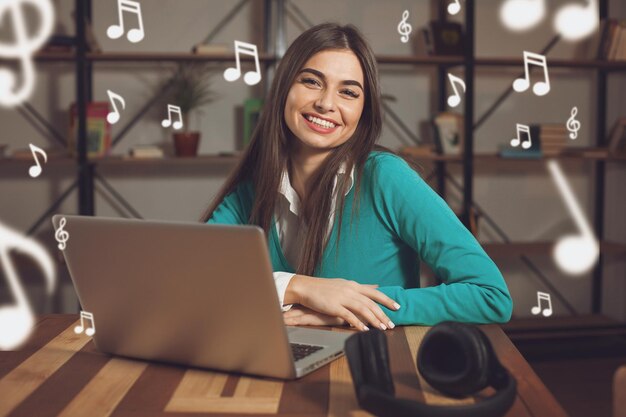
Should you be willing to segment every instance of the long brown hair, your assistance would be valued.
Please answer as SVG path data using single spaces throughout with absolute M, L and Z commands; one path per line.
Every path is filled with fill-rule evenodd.
M 364 107 L 353 137 L 332 151 L 309 181 L 311 185 L 300 212 L 300 221 L 305 224 L 300 262 L 296 269 L 297 274 L 313 275 L 321 259 L 326 244 L 325 240 L 330 214 L 332 195 L 328 190 L 332 189 L 333 180 L 342 162 L 346 163 L 347 173 L 355 166 L 355 196 L 359 195 L 360 183 L 365 162 L 372 150 L 392 151 L 376 144 L 382 129 L 381 103 L 377 63 L 373 52 L 358 29 L 352 25 L 341 26 L 333 23 L 325 23 L 313 27 L 302 33 L 287 50 L 278 67 L 264 108 L 250 142 L 235 169 L 200 219 L 205 223 L 225 197 L 244 181 L 251 181 L 254 192 L 254 201 L 248 223 L 258 225 L 269 235 L 272 219 L 279 196 L 279 187 L 281 175 L 288 163 L 290 146 L 289 139 L 291 135 L 284 119 L 284 112 L 287 95 L 299 72 L 310 57 L 323 50 L 351 50 L 358 58 L 364 74 Z M 340 234 L 346 192 L 349 186 L 348 176 L 344 175 L 337 183 L 338 202 L 336 211 L 339 215 L 338 229 Z M 352 219 L 356 208 L 358 203 L 353 205 Z

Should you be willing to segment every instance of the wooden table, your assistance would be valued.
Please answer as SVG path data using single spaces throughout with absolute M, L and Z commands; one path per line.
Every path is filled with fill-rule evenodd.
M 297 381 L 283 382 L 269 379 L 248 377 L 117 358 L 97 352 L 89 336 L 74 334 L 73 329 L 77 322 L 77 315 L 47 315 L 40 318 L 31 340 L 18 351 L 0 351 L 0 417 L 32 416 L 116 416 L 151 417 L 160 416 L 271 415 L 308 417 L 319 416 L 369 416 L 366 412 L 358 410 L 347 362 L 343 357 Z M 518 396 L 507 416 L 559 417 L 567 415 L 500 328 L 495 325 L 481 326 L 492 342 L 501 360 L 518 380 Z M 416 372 L 415 360 L 417 349 L 428 327 L 412 326 L 387 331 L 391 361 L 397 395 L 432 404 L 452 404 L 458 402 L 441 396 L 425 383 Z M 474 402 L 474 397 L 463 402 Z M 480 395 L 489 394 L 490 388 Z

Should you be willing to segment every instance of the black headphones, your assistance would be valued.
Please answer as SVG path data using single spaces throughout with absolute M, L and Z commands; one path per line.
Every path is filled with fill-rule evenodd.
M 516 396 L 516 381 L 499 361 L 488 338 L 477 326 L 454 322 L 442 322 L 429 330 L 424 337 L 417 355 L 417 367 L 423 378 L 434 388 L 450 396 L 460 398 L 477 392 L 489 386 L 495 387 L 497 393 L 485 400 L 470 405 L 454 406 L 434 406 L 410 400 L 394 398 L 395 390 L 390 370 L 386 335 L 377 329 L 352 335 L 346 340 L 345 349 L 359 405 L 364 409 L 380 417 L 501 417 L 511 408 Z

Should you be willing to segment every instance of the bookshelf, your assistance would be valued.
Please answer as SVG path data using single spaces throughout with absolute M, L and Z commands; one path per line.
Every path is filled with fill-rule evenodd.
M 196 54 L 190 53 L 140 53 L 118 52 L 89 53 L 86 47 L 84 19 L 76 18 L 76 51 L 69 53 L 37 53 L 35 59 L 39 62 L 65 62 L 76 66 L 76 102 L 79 109 L 78 120 L 78 154 L 74 159 L 69 156 L 51 159 L 49 166 L 77 166 L 77 187 L 79 191 L 79 215 L 95 215 L 94 184 L 98 176 L 95 170 L 99 167 L 147 166 L 170 166 L 195 167 L 236 164 L 239 156 L 203 155 L 193 158 L 135 159 L 119 157 L 89 159 L 86 154 L 86 103 L 90 101 L 92 92 L 91 78 L 98 62 L 177 62 L 192 61 L 225 63 L 234 61 L 236 55 L 229 53 Z M 433 87 L 437 89 L 437 111 L 446 110 L 447 69 L 451 67 L 463 66 L 466 85 L 463 113 L 466 139 L 463 155 L 423 155 L 408 147 L 401 150 L 403 156 L 428 164 L 434 164 L 438 175 L 438 187 L 445 197 L 444 173 L 449 163 L 462 169 L 463 220 L 467 223 L 473 204 L 473 177 L 478 168 L 482 170 L 504 166 L 523 166 L 529 164 L 544 164 L 546 159 L 504 159 L 493 153 L 477 153 L 473 152 L 474 134 L 474 82 L 476 68 L 522 68 L 524 62 L 519 58 L 479 57 L 475 56 L 475 12 L 476 0 L 467 0 L 464 7 L 467 48 L 463 56 L 425 56 L 377 55 L 377 62 L 382 65 L 400 65 L 437 70 L 437 81 Z M 595 210 L 594 229 L 601 242 L 602 255 L 621 256 L 626 252 L 626 244 L 603 241 L 602 214 L 604 210 L 605 167 L 607 163 L 626 163 L 626 155 L 604 155 L 606 131 L 607 76 L 612 73 L 626 71 L 626 61 L 552 59 L 548 57 L 550 67 L 591 71 L 597 73 L 596 121 L 596 153 L 589 150 L 573 151 L 553 157 L 567 163 L 593 163 L 596 169 L 594 192 Z M 285 12 L 277 9 L 286 7 L 283 1 L 262 0 L 264 5 L 264 26 L 266 51 L 260 51 L 259 60 L 268 69 L 279 61 L 286 37 L 280 18 L 275 22 L 276 30 L 272 30 L 272 16 L 284 16 Z M 486 251 L 494 257 L 519 257 L 529 255 L 545 255 L 550 253 L 553 242 L 505 242 L 484 244 Z M 602 256 L 594 273 L 592 299 L 594 316 L 601 313 L 602 273 Z M 91 20 L 91 0 L 75 0 L 76 15 Z M 437 19 L 446 19 L 445 1 L 431 2 L 437 10 Z M 0 159 L 0 167 L 13 164 L 23 164 L 27 170 L 27 162 L 10 158 Z M 608 17 L 608 0 L 599 0 L 600 19 Z M 251 57 L 241 56 L 242 61 L 252 61 Z M 271 82 L 271 73 L 263 82 Z M 275 31 L 273 42 L 269 41 Z M 141 116 L 142 110 L 133 120 Z

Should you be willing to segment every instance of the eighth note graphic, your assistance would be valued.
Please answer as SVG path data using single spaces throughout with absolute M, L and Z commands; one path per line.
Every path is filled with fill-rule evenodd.
M 461 6 L 459 0 L 454 0 L 453 2 L 448 5 L 447 10 L 449 14 L 454 15 L 458 14 L 460 12 L 461 8 Z
M 112 91 L 107 89 L 107 93 L 114 110 L 108 113 L 106 118 L 109 124 L 113 124 L 117 123 L 120 119 L 120 114 L 118 109 L 115 103 L 115 100 L 119 101 L 123 109 L 125 109 L 125 101 L 123 97 L 116 93 Z
M 19 279 L 18 272 L 13 263 L 11 252 L 20 252 L 32 258 L 38 265 L 46 281 L 46 289 L 48 294 L 52 293 L 56 284 L 56 269 L 53 262 L 45 248 L 35 240 L 24 235 L 0 223 L 0 266 L 8 285 L 9 299 L 14 300 L 8 305 L 0 306 L 0 350 L 15 350 L 28 339 L 35 325 L 35 316 L 24 288 Z
M 95 327 L 95 323 L 93 314 L 85 311 L 80 311 L 80 325 L 77 325 L 74 329 L 75 334 L 80 334 L 84 331 L 87 336 L 92 336 L 96 333 Z M 91 325 L 86 328 L 84 323 L 85 319 L 91 321 Z
M 35 178 L 39 176 L 42 172 L 42 168 L 38 158 L 36 154 L 38 153 L 43 156 L 44 162 L 47 162 L 47 155 L 45 151 L 38 147 L 32 144 L 29 144 L 30 149 L 36 164 L 29 168 L 29 173 L 30 177 Z
M 222 75 L 226 81 L 231 82 L 238 80 L 241 75 L 241 68 L 240 55 L 249 55 L 254 57 L 255 63 L 255 70 L 246 72 L 244 76 L 244 82 L 250 86 L 258 84 L 261 80 L 260 68 L 257 48 L 256 45 L 235 40 L 236 67 L 227 68 Z
M 137 16 L 138 24 L 138 28 L 134 28 L 128 31 L 127 38 L 130 42 L 135 43 L 140 42 L 145 36 L 143 25 L 140 2 L 129 0 L 118 0 L 118 25 L 114 24 L 108 27 L 107 32 L 107 36 L 111 39 L 118 39 L 124 34 L 125 30 L 124 17 L 123 12 L 128 12 Z
M 570 213 L 581 232 L 580 235 L 573 234 L 562 237 L 557 242 L 554 248 L 553 257 L 558 266 L 571 275 L 577 275 L 582 274 L 590 270 L 597 261 L 599 254 L 599 245 L 597 240 L 577 201 L 558 164 L 555 160 L 549 160 L 547 164 L 548 168 L 567 207 Z
M 55 239 L 57 240 L 58 244 L 58 248 L 61 250 L 65 250 L 67 241 L 69 240 L 69 234 L 64 228 L 66 221 L 65 217 L 63 217 L 60 221 L 59 226 L 55 233 Z
M 168 104 L 168 119 L 163 119 L 161 123 L 163 127 L 167 128 L 171 126 L 177 130 L 183 127 L 181 108 L 178 106 Z M 172 114 L 178 114 L 178 120 L 172 123 Z
M 553 309 L 552 311 L 551 299 L 550 294 L 537 291 L 537 304 L 539 305 L 531 307 L 531 312 L 533 315 L 537 315 L 541 312 L 544 317 L 548 317 L 552 315 Z M 547 303 L 547 307 L 543 308 L 541 307 L 542 303 L 541 303 L 544 299 Z
M 461 78 L 457 77 L 450 73 L 448 73 L 448 77 L 454 91 L 454 94 L 449 96 L 447 102 L 450 107 L 455 107 L 459 105 L 461 101 L 461 98 L 458 90 L 456 84 L 460 85 L 464 93 L 466 90 L 466 86 L 464 82 Z
M 532 140 L 529 126 L 521 124 L 516 124 L 517 133 L 517 137 L 510 140 L 511 146 L 516 147 L 520 145 L 524 149 L 529 149 L 532 145 Z M 521 137 L 522 133 L 526 135 L 526 139 Z
M 577 107 L 573 107 L 572 109 L 570 118 L 567 121 L 566 127 L 570 133 L 569 137 L 574 141 L 577 137 L 578 131 L 580 130 L 581 124 L 578 120 L 575 119 L 575 115 L 576 116 L 578 111 Z
M 513 84 L 514 91 L 523 92 L 529 88 L 530 84 L 530 65 L 534 65 L 543 69 L 543 74 L 544 80 L 535 82 L 533 86 L 533 93 L 538 96 L 543 96 L 549 93 L 550 89 L 550 84 L 546 56 L 530 52 L 524 51 L 524 57 L 525 77 L 516 79 Z
M 412 30 L 411 24 L 407 23 L 407 19 L 409 18 L 409 11 L 405 10 L 402 15 L 402 19 L 397 28 L 398 33 L 401 35 L 401 42 L 406 43 L 409 41 L 409 36 Z

